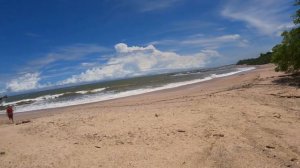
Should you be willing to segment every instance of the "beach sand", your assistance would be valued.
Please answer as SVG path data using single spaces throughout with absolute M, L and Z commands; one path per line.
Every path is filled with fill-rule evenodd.
M 72 167 L 88 168 L 95 167 L 139 167 L 146 168 L 171 167 L 226 167 L 230 168 L 239 167 L 300 167 L 300 93 L 299 86 L 293 86 L 285 82 L 288 76 L 273 71 L 274 65 L 259 66 L 256 70 L 196 84 L 135 96 L 102 102 L 40 111 L 16 114 L 16 122 L 29 119 L 31 122 L 17 125 L 9 124 L 5 115 L 0 117 L 0 167 L 7 168 L 12 167 L 28 168 L 43 167 L 57 167 L 61 168 Z

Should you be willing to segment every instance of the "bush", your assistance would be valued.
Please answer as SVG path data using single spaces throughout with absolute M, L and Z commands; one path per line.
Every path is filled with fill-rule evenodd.
M 286 31 L 282 33 L 283 38 L 282 42 L 274 47 L 273 50 L 272 62 L 276 64 L 277 66 L 275 70 L 278 71 L 292 72 L 296 72 L 300 70 L 300 28 L 299 26 L 295 28 L 289 31 Z M 299 8 L 294 16 L 294 24 L 299 25 L 300 23 L 300 10 Z M 300 0 L 296 0 L 294 5 L 299 6 L 300 4 Z

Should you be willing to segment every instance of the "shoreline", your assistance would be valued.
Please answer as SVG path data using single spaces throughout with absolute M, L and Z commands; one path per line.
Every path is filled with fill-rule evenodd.
M 131 95 L 123 97 L 121 97 L 95 102 L 85 103 L 76 105 L 72 105 L 60 107 L 47 108 L 45 109 L 27 111 L 14 113 L 14 117 L 15 116 L 21 119 L 19 120 L 38 118 L 45 116 L 51 116 L 52 114 L 59 113 L 61 113 L 57 111 L 65 110 L 71 107 L 78 107 L 88 105 L 86 106 L 102 103 L 110 103 L 111 101 L 127 99 L 132 97 L 148 95 L 149 94 L 162 94 L 165 92 L 170 92 L 178 90 L 183 90 L 186 88 L 193 87 L 193 85 L 199 85 L 203 84 L 206 85 L 210 83 L 211 82 L 215 82 L 215 80 L 232 77 L 233 76 L 237 76 L 243 74 L 250 73 L 261 68 L 263 68 L 263 66 L 253 66 L 255 65 L 249 67 L 256 67 L 255 68 L 255 69 L 239 72 L 235 74 L 222 77 L 215 78 L 208 80 L 198 82 L 184 85 L 171 88 L 169 88 L 158 90 L 147 92 L 135 95 Z M 2 120 L 4 119 L 2 118 L 6 118 L 6 114 L 0 114 L 0 125 Z M 243 67 L 245 67 L 244 66 L 240 66 Z M 250 66 L 245 66 L 247 67 L 248 67 Z
M 201 85 L 209 85 L 210 82 L 218 82 L 215 80 L 221 79 L 242 75 L 261 69 L 265 66 L 250 66 L 256 68 L 248 71 L 239 72 L 235 74 L 227 76 L 222 77 L 214 78 L 210 80 L 194 83 L 180 86 L 172 88 L 168 88 L 144 93 L 122 97 L 106 100 L 95 102 L 67 106 L 61 107 L 57 107 L 44 109 L 36 110 L 21 112 L 14 113 L 14 117 L 20 120 L 27 120 L 34 119 L 46 116 L 50 116 L 62 113 L 59 111 L 63 111 L 71 107 L 75 108 L 77 107 L 95 105 L 100 104 L 113 103 L 118 100 L 125 101 L 128 99 L 137 97 L 137 98 L 145 96 L 154 94 L 154 95 L 158 94 L 163 94 L 168 92 L 179 91 L 193 87 Z M 7 118 L 6 114 L 0 114 L 0 124 L 1 126 L 1 121 L 5 118 Z
M 28 119 L 32 122 L 16 125 L 6 123 L 6 117 L 0 117 L 0 153 L 0 162 L 3 167 L 31 168 L 40 167 L 144 167 L 229 167 L 235 168 L 242 167 L 300 167 L 300 98 L 300 88 L 281 82 L 286 81 L 284 75 L 273 71 L 274 65 L 265 65 L 251 71 L 186 86 L 101 102 L 32 112 L 16 116 L 16 120 Z

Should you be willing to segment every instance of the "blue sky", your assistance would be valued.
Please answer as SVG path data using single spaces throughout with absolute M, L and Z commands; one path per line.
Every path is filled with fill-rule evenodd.
M 20 92 L 37 89 L 119 78 L 174 71 L 185 69 L 209 67 L 235 63 L 240 59 L 258 56 L 262 52 L 267 52 L 277 43 L 281 40 L 280 33 L 293 26 L 291 16 L 295 10 L 292 5 L 294 0 L 213 0 L 122 0 L 35 0 L 0 0 L 0 92 Z

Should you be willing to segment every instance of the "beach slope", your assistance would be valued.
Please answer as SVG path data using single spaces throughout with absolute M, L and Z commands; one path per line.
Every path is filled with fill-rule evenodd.
M 300 94 L 299 85 L 288 78 L 285 74 L 274 72 L 272 65 L 260 66 L 255 70 L 227 77 L 172 89 L 108 101 L 77 106 L 19 114 L 15 117 L 18 123 L 25 119 L 32 122 L 16 125 L 8 124 L 6 116 L 0 116 L 0 167 L 14 167 L 27 168 L 44 167 L 141 167 L 196 167 L 273 167 L 300 167 Z

